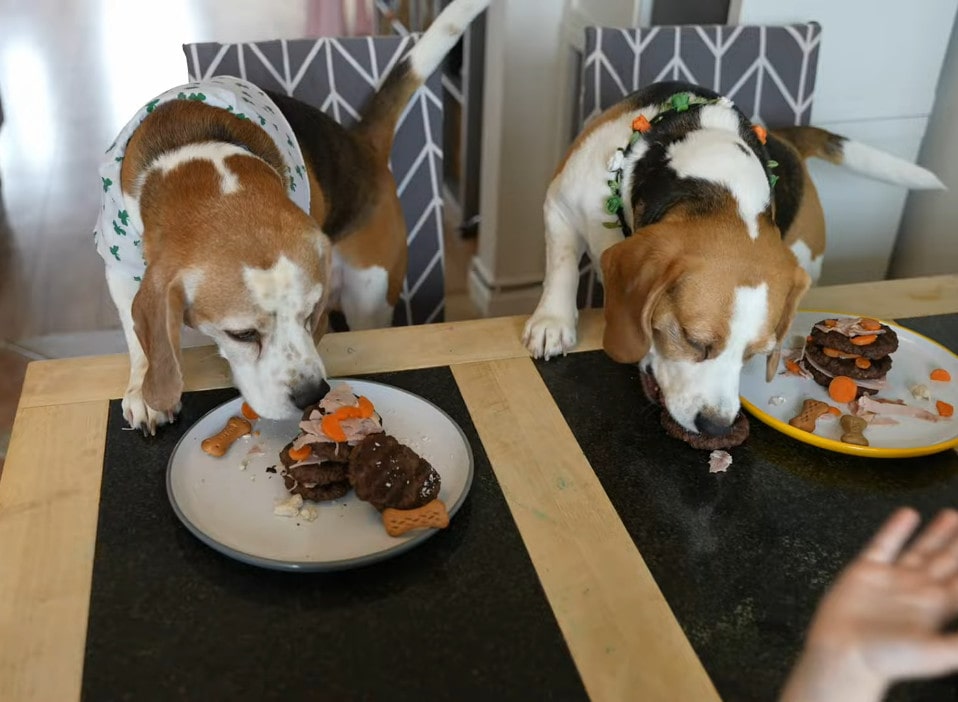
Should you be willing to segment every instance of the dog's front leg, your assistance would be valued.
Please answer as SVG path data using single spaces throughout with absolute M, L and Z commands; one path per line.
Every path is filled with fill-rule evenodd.
M 131 427 L 140 429 L 146 434 L 154 435 L 157 427 L 172 422 L 175 418 L 175 413 L 160 412 L 152 409 L 146 403 L 142 394 L 142 384 L 149 364 L 135 332 L 132 311 L 133 302 L 140 285 L 125 273 L 108 269 L 106 275 L 109 291 L 118 311 L 130 357 L 130 373 L 129 382 L 122 403 L 124 417 Z
M 534 313 L 526 323 L 522 342 L 535 358 L 549 358 L 563 354 L 576 345 L 576 327 L 578 315 L 576 300 L 579 276 L 578 264 L 584 250 L 583 240 L 576 230 L 568 221 L 560 206 L 549 198 L 544 206 L 546 249 L 546 269 L 542 295 Z

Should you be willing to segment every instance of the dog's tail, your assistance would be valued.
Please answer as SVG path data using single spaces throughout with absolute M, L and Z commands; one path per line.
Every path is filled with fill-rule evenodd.
M 376 150 L 379 155 L 388 158 L 396 125 L 407 103 L 413 94 L 438 67 L 463 34 L 472 20 L 489 5 L 490 0 L 454 0 L 435 19 L 412 49 L 388 75 L 380 88 L 363 109 L 360 122 L 356 128 Z
M 842 165 L 869 178 L 917 189 L 947 189 L 934 173 L 908 161 L 864 144 L 816 127 L 791 127 L 773 130 L 773 134 L 793 145 L 803 158 L 817 157 L 838 165 Z

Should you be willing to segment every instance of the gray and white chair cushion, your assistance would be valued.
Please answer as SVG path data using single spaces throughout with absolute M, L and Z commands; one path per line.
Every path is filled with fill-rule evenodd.
M 412 46 L 416 37 L 377 37 L 280 40 L 240 44 L 201 43 L 184 45 L 190 80 L 199 80 L 218 75 L 234 75 L 248 80 L 265 89 L 290 95 L 319 108 L 342 124 L 351 125 L 357 120 L 361 107 L 391 69 Z M 442 109 L 440 76 L 437 71 L 413 97 L 399 122 L 391 156 L 391 167 L 396 180 L 408 231 L 409 263 L 401 298 L 394 315 L 393 325 L 417 324 L 442 321 L 444 310 L 444 269 L 442 223 Z
M 585 29 L 585 47 L 582 64 L 579 115 L 580 126 L 640 87 L 662 80 L 681 80 L 709 88 L 728 97 L 754 121 L 773 127 L 809 124 L 816 75 L 821 29 L 817 22 L 781 26 L 662 26 L 626 29 L 591 27 Z M 587 256 L 580 262 L 579 307 L 602 306 L 602 290 Z

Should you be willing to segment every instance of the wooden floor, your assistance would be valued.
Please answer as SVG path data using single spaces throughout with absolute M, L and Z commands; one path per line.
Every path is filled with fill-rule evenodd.
M 352 0 L 285 0 L 276 4 L 255 0 L 167 0 L 161 4 L 119 0 L 0 0 L 0 92 L 5 120 L 0 129 L 0 343 L 30 338 L 119 328 L 118 317 L 106 290 L 102 262 L 92 244 L 92 229 L 99 204 L 97 169 L 101 155 L 134 110 L 160 91 L 187 80 L 181 43 L 210 40 L 227 42 L 369 33 L 372 24 L 362 0 L 356 0 L 357 19 L 351 27 L 342 8 Z M 6 345 L 0 348 L 0 467 L 26 359 Z M 466 293 L 466 268 L 473 249 L 450 231 L 447 237 L 447 272 L 450 309 L 459 318 L 470 314 Z

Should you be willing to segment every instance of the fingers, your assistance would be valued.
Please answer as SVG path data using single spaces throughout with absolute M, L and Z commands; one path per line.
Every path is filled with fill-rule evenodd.
M 954 546 L 958 536 L 958 511 L 947 509 L 940 512 L 930 525 L 925 528 L 901 556 L 900 563 L 908 567 L 920 567 L 932 558 L 940 555 L 945 557 L 945 561 L 954 560 L 955 555 L 949 547 Z
M 916 529 L 920 521 L 920 515 L 914 510 L 910 508 L 900 508 L 886 521 L 862 552 L 860 557 L 866 560 L 879 563 L 891 563 L 896 559 L 903 546 Z
M 922 647 L 921 656 L 921 671 L 917 670 L 909 671 L 909 678 L 916 675 L 929 676 L 943 675 L 958 670 L 958 634 L 937 635 Z

